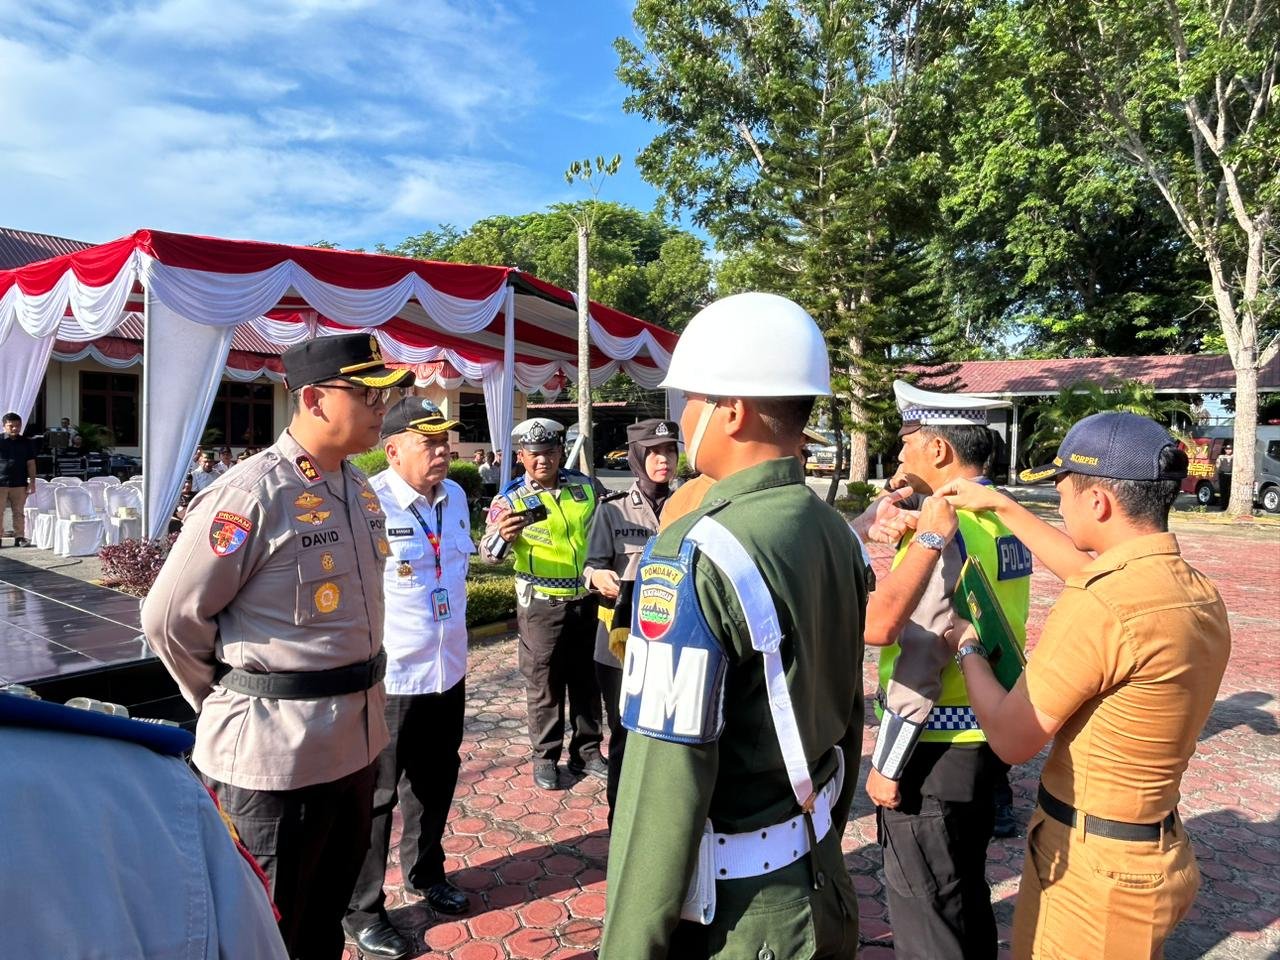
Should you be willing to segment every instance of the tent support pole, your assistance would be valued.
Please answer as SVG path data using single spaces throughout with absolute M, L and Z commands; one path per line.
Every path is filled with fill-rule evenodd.
M 148 457 L 151 449 L 150 436 L 150 378 L 149 373 L 153 354 L 151 349 L 152 295 L 149 287 L 144 285 L 143 294 L 143 315 L 144 329 L 142 362 L 141 434 L 140 457 L 143 473 L 142 489 L 141 532 L 144 539 L 151 539 L 151 497 L 152 472 L 148 467 Z
M 514 369 L 515 343 L 515 291 L 509 277 L 504 308 L 505 318 L 503 348 L 504 402 L 507 412 L 506 421 L 514 426 L 514 394 L 515 390 Z M 499 480 L 499 489 L 503 488 L 512 475 L 511 431 L 507 430 L 501 440 L 501 468 Z
M 1018 481 L 1017 466 L 1017 454 L 1019 439 L 1019 408 L 1015 399 L 1012 406 L 1009 437 L 1009 485 L 1014 485 Z

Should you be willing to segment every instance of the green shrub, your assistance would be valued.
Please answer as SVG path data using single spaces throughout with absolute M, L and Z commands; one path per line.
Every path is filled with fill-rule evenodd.
M 846 484 L 846 496 L 837 501 L 837 507 L 844 512 L 859 514 L 863 512 L 880 491 L 880 488 L 869 483 L 858 481 L 851 481 Z
M 481 495 L 482 482 L 476 465 L 470 461 L 459 460 L 450 463 L 448 477 L 462 487 L 468 500 L 472 500 Z
M 694 476 L 694 472 L 689 466 L 687 456 L 685 452 L 680 452 L 678 457 L 677 476 L 682 480 L 688 479 Z
M 380 447 L 378 447 L 354 456 L 350 458 L 353 464 L 368 476 L 372 476 L 385 470 L 388 465 L 385 451 Z
M 516 607 L 514 578 L 509 576 L 490 576 L 476 579 L 469 579 L 466 584 L 467 600 L 467 609 L 466 622 L 469 627 L 507 620 L 514 616 Z

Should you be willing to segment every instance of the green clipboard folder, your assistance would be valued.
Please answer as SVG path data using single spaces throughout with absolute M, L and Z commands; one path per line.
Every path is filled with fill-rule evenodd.
M 953 606 L 958 613 L 974 625 L 980 642 L 987 653 L 988 660 L 996 678 L 1006 690 L 1011 690 L 1023 672 L 1026 664 L 1025 656 L 998 602 L 994 591 L 978 559 L 970 555 L 963 564 L 953 597 Z

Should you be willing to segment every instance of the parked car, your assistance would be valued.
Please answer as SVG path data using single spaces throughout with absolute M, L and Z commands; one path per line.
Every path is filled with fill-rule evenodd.
M 1184 444 L 1189 459 L 1188 474 L 1181 487 L 1183 492 L 1194 494 L 1200 504 L 1207 506 L 1221 498 L 1217 472 L 1217 461 L 1225 445 L 1232 442 L 1233 430 L 1230 426 L 1204 428 L 1198 431 L 1204 435 L 1193 439 L 1190 444 Z M 1254 503 L 1273 513 L 1280 513 L 1280 425 L 1262 425 L 1256 429 Z
M 608 469 L 621 470 L 625 470 L 629 469 L 628 460 L 628 449 L 624 447 L 607 452 L 601 457 L 601 466 Z
M 806 428 L 805 434 L 808 441 L 807 447 L 808 455 L 805 465 L 806 473 L 816 475 L 829 475 L 834 472 L 836 459 L 835 435 L 825 431 L 819 431 L 813 428 Z

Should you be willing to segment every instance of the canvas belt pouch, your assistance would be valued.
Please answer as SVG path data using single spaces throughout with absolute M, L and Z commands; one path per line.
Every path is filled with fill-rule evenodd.
M 725 574 L 741 606 L 754 650 L 761 654 L 772 718 L 789 780 L 802 813 L 786 821 L 760 830 L 734 834 L 716 833 L 710 820 L 705 824 L 691 881 L 682 907 L 681 918 L 702 924 L 711 924 L 715 913 L 715 882 L 719 879 L 740 879 L 772 872 L 798 860 L 831 829 L 831 809 L 843 786 L 844 760 L 842 751 L 836 746 L 837 772 L 820 793 L 815 791 L 798 729 L 780 652 L 782 633 L 774 602 L 758 569 L 738 540 L 713 517 L 702 517 L 685 537 L 697 544 L 702 553 Z

